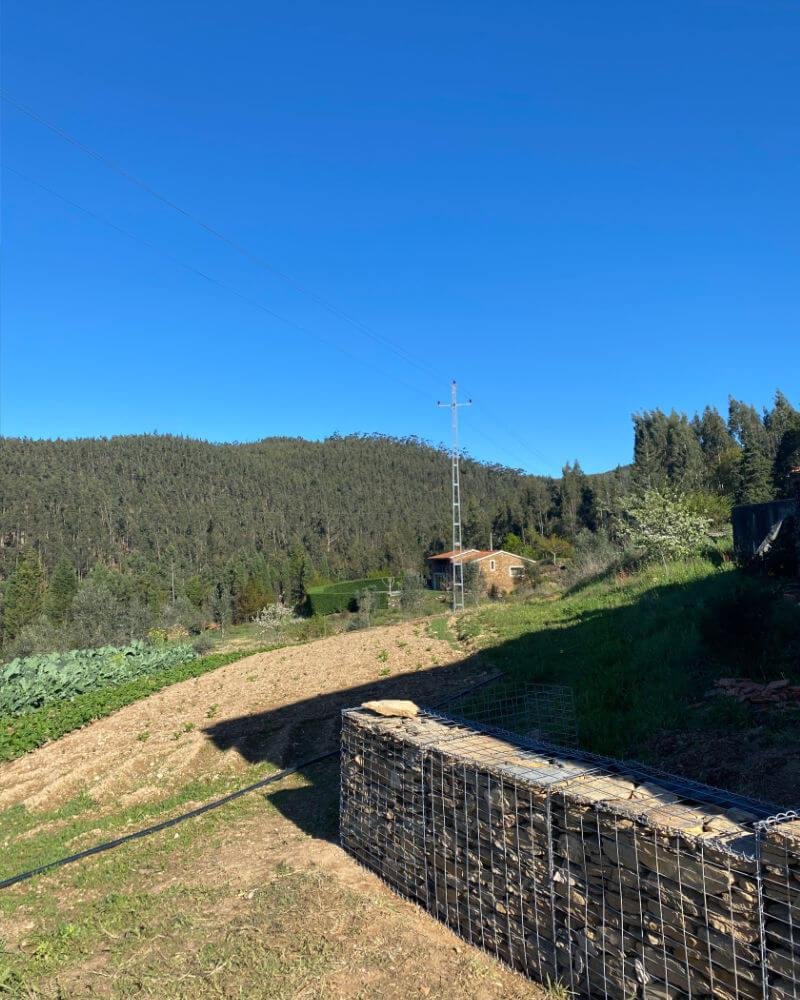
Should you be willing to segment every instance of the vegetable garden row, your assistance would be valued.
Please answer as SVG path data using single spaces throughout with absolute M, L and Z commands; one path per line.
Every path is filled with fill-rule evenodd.
M 194 659 L 196 654 L 191 645 L 186 644 L 154 646 L 136 640 L 126 647 L 107 647 L 40 654 L 14 659 L 0 669 L 0 715 L 16 715 L 95 690 L 124 683 L 145 676 L 158 674 Z

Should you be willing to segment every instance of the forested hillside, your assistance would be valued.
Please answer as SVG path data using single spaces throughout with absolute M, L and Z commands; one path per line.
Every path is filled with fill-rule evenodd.
M 21 548 L 34 546 L 49 567 L 66 553 L 81 576 L 98 563 L 121 568 L 175 565 L 182 578 L 237 560 L 267 560 L 276 581 L 301 557 L 309 571 L 332 577 L 384 567 L 417 566 L 424 552 L 445 543 L 449 536 L 450 456 L 421 442 L 376 436 L 332 437 L 322 442 L 277 438 L 250 444 L 215 444 L 168 436 L 140 436 L 93 440 L 59 441 L 3 440 L 2 449 L 6 480 L 2 503 L 2 571 L 10 571 Z M 552 500 L 545 486 L 502 467 L 463 463 L 463 489 L 469 500 L 466 532 L 487 545 L 491 520 L 505 509 L 546 517 Z
M 216 444 L 176 437 L 152 435 L 96 439 L 44 441 L 0 438 L 3 472 L 0 500 L 0 569 L 3 585 L 3 638 L 6 645 L 39 622 L 57 630 L 66 620 L 79 625 L 84 642 L 138 636 L 147 624 L 193 616 L 242 621 L 280 595 L 297 602 L 311 583 L 383 572 L 421 570 L 425 554 L 450 545 L 450 474 L 448 453 L 415 439 L 399 440 L 377 435 L 332 437 L 320 443 L 279 437 L 248 444 Z M 611 538 L 622 500 L 636 488 L 668 488 L 692 495 L 723 518 L 731 502 L 764 500 L 785 494 L 787 470 L 800 462 L 800 413 L 778 392 L 773 406 L 763 413 L 731 399 L 727 421 L 713 408 L 693 417 L 655 410 L 634 416 L 633 465 L 586 477 L 577 462 L 565 465 L 560 479 L 526 476 L 515 470 L 468 460 L 463 462 L 464 543 L 471 546 L 508 543 L 568 558 L 572 545 L 592 534 Z

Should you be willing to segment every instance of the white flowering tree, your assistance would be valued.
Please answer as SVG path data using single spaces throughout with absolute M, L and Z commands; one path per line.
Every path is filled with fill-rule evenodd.
M 684 558 L 697 552 L 705 540 L 711 524 L 710 518 L 697 511 L 688 497 L 673 490 L 648 489 L 627 498 L 623 503 L 620 533 L 629 544 L 651 558 L 659 558 L 666 564 L 667 559 Z
M 265 637 L 279 632 L 283 626 L 295 620 L 295 616 L 292 610 L 281 602 L 276 602 L 261 609 L 258 614 L 253 617 L 252 622 Z

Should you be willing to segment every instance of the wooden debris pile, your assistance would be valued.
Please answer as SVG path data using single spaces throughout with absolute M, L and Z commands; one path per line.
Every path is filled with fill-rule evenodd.
M 755 826 L 767 814 L 757 806 L 698 786 L 569 750 L 555 757 L 551 748 L 486 732 L 423 713 L 414 718 L 379 717 L 365 710 L 349 710 L 343 714 L 341 829 L 343 846 L 400 892 L 419 902 L 456 932 L 534 979 L 560 981 L 576 996 L 614 998 L 763 1000 L 762 928 Z
M 800 704 L 800 685 L 792 685 L 788 679 L 782 679 L 761 683 L 742 678 L 721 678 L 715 682 L 714 688 L 709 695 L 726 695 L 744 703 L 769 705 L 770 704 L 793 703 Z

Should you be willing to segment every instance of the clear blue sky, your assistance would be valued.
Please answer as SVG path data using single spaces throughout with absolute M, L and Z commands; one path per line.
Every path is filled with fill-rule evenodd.
M 658 406 L 693 411 L 709 402 L 724 409 L 729 392 L 762 407 L 778 386 L 800 404 L 800 104 L 800 4 L 795 0 L 561 0 L 490 3 L 157 2 L 4 2 L 2 77 L 4 90 L 413 356 L 416 366 L 402 359 L 11 107 L 3 107 L 3 172 L 2 433 L 40 437 L 166 431 L 218 440 L 373 431 L 448 440 L 447 414 L 433 407 L 454 375 L 476 403 L 463 419 L 463 445 L 477 456 L 552 474 L 569 458 L 593 472 L 631 459 L 631 412 Z M 83 214 L 10 172 L 14 169 L 157 246 L 151 250 Z M 171 255 L 313 333 L 308 335 L 182 268 Z

